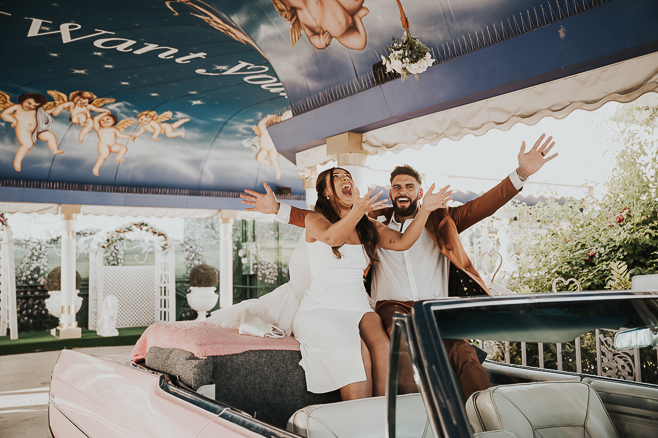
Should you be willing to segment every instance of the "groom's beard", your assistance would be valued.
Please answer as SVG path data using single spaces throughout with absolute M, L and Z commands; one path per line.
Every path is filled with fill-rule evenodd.
M 403 208 L 398 205 L 397 198 L 393 204 L 393 208 L 395 213 L 397 217 L 408 217 L 413 216 L 417 209 L 418 203 L 418 198 L 414 200 L 411 200 L 407 206 Z

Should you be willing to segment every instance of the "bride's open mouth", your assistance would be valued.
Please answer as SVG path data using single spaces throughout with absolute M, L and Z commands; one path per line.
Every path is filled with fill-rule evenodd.
M 344 183 L 341 188 L 341 192 L 346 196 L 351 197 L 352 195 L 352 188 L 351 184 L 347 183 Z

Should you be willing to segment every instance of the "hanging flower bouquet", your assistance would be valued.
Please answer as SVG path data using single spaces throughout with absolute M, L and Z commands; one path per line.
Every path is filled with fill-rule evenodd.
M 401 24 L 405 31 L 403 37 L 399 39 L 393 38 L 393 43 L 387 47 L 388 57 L 382 56 L 382 62 L 386 69 L 387 73 L 394 71 L 400 74 L 403 81 L 411 74 L 415 75 L 416 82 L 418 79 L 418 74 L 422 73 L 434 64 L 434 60 L 431 56 L 429 48 L 418 39 L 411 35 L 409 21 L 405 14 L 400 0 L 397 1 L 399 7 Z
M 0 229 L 2 229 L 2 227 L 8 226 L 6 215 L 6 213 L 2 212 L 0 212 Z
M 427 46 L 414 37 L 413 38 L 407 30 L 401 39 L 393 38 L 393 43 L 386 48 L 389 54 L 388 58 L 382 55 L 382 62 L 386 67 L 387 72 L 395 71 L 401 75 L 403 81 L 411 74 L 415 75 L 416 82 L 418 79 L 418 74 L 422 73 L 432 66 L 434 61 Z

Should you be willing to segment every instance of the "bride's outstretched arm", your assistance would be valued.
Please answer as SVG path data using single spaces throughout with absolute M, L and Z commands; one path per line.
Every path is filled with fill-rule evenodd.
M 311 212 L 306 217 L 307 241 L 312 242 L 318 240 L 323 242 L 333 247 L 341 246 L 346 242 L 363 216 L 374 210 L 381 208 L 387 201 L 385 200 L 374 202 L 381 195 L 381 191 L 373 196 L 374 188 L 367 192 L 364 197 L 360 198 L 358 188 L 355 187 L 355 200 L 351 209 L 342 219 L 332 224 L 325 216 L 318 212 Z
M 379 239 L 378 244 L 381 248 L 396 250 L 405 250 L 410 248 L 420 236 L 430 213 L 439 208 L 445 208 L 447 203 L 450 199 L 451 190 L 448 190 L 449 186 L 444 187 L 438 192 L 434 194 L 434 183 L 432 185 L 423 199 L 423 202 L 412 222 L 403 234 L 378 223 L 377 227 L 379 234 Z

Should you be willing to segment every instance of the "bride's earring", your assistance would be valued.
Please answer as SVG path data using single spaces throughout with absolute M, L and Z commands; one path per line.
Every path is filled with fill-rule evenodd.
M 326 199 L 328 200 L 331 198 L 328 196 L 326 196 Z

